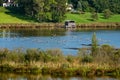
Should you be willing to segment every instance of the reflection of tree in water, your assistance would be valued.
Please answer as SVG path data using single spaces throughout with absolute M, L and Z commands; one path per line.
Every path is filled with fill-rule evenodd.
M 41 74 L 39 75 L 25 74 L 18 74 L 4 73 L 0 73 L 0 80 L 51 80 L 51 77 L 49 76 L 42 76 Z
M 11 37 L 24 37 L 37 36 L 35 37 L 40 36 L 61 36 L 65 35 L 65 30 L 62 30 L 58 29 L 60 30 L 56 29 L 51 30 L 45 29 L 23 29 L 25 30 L 22 29 L 20 30 L 1 30 L 0 32 L 0 36 L 3 37 L 3 36 L 6 37 L 10 36 Z
M 52 77 L 49 75 L 44 75 L 44 76 L 40 74 L 39 75 L 25 74 L 19 74 L 5 73 L 0 73 L 0 80 L 117 80 L 117 78 L 103 77 L 92 77 L 94 78 L 86 77 Z
M 55 78 L 54 76 L 54 78 L 48 75 L 42 76 L 44 75 L 39 74 L 39 75 L 25 74 L 18 74 L 4 73 L 0 73 L 0 80 L 60 80 L 58 79 L 63 80 L 70 80 L 70 78 Z

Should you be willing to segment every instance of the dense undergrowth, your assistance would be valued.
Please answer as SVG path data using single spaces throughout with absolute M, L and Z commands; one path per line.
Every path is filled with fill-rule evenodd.
M 20 49 L 12 50 L 4 49 L 0 49 L 0 71 L 3 72 L 8 72 L 21 73 L 25 73 L 40 74 L 38 73 L 45 74 L 49 74 L 55 76 L 101 76 L 105 75 L 110 76 L 120 76 L 120 51 L 119 49 L 115 49 L 112 47 L 108 45 L 101 45 L 97 50 L 97 54 L 93 55 L 91 55 L 91 49 L 89 52 L 87 48 L 82 48 L 80 49 L 78 54 L 76 55 L 66 55 L 62 54 L 61 50 L 57 49 L 49 50 L 45 50 L 45 51 L 37 49 L 30 49 L 24 50 Z

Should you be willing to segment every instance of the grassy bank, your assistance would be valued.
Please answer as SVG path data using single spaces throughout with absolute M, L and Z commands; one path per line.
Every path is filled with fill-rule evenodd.
M 18 14 L 14 14 L 12 13 L 7 9 L 3 7 L 0 7 L 0 23 L 28 23 L 33 22 L 35 21 L 30 18 L 23 15 Z
M 85 14 L 76 14 L 66 13 L 66 19 L 64 20 L 73 20 L 77 22 L 75 23 L 87 23 L 102 22 L 120 22 L 120 15 L 119 14 L 115 14 L 110 17 L 109 19 L 105 19 L 103 18 L 103 14 L 102 13 L 98 13 L 98 20 L 96 21 L 91 21 L 91 13 L 86 12 Z M 0 8 L 0 23 L 37 23 L 35 20 L 29 17 L 27 17 L 23 15 L 19 14 L 15 14 L 11 13 L 8 9 L 1 7 Z
M 91 15 L 93 14 L 89 13 L 86 12 L 85 14 L 75 14 L 67 13 L 66 16 L 66 20 L 73 20 L 77 22 L 78 23 L 88 23 L 101 22 L 120 22 L 120 14 L 116 14 L 112 15 L 109 19 L 104 19 L 103 14 L 102 13 L 98 13 L 98 20 L 94 21 L 91 20 Z

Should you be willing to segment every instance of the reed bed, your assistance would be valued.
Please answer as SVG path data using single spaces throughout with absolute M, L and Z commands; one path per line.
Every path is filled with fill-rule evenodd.
M 30 49 L 24 50 L 20 49 L 12 50 L 4 49 L 0 49 L 0 72 L 5 72 L 18 73 L 22 73 L 39 74 L 48 74 L 54 76 L 120 76 L 120 50 L 116 50 L 110 46 L 108 46 L 104 45 L 99 48 L 101 50 L 98 50 L 97 55 L 90 57 L 91 55 L 87 53 L 85 54 L 87 55 L 81 55 L 85 52 L 84 50 L 80 50 L 78 54 L 79 55 L 66 55 L 62 54 L 61 50 L 59 49 L 45 50 L 45 51 L 37 49 Z

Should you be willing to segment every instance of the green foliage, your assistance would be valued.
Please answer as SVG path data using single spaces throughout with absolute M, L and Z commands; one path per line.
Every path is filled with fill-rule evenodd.
M 92 48 L 90 49 L 92 49 L 91 53 L 92 51 L 92 56 L 93 56 L 97 55 L 98 49 L 98 41 L 96 37 L 96 33 L 94 31 L 92 38 Z
M 68 55 L 67 57 L 67 61 L 71 63 L 74 61 L 75 57 L 71 55 Z
M 78 11 L 82 11 L 82 5 L 81 1 L 78 1 L 77 9 Z
M 110 10 L 114 13 L 120 13 L 120 5 L 119 7 L 120 3 L 119 0 L 69 0 L 69 2 L 73 4 L 74 8 L 74 9 L 78 9 L 81 7 L 77 6 L 79 7 L 76 6 L 80 4 L 78 3 L 81 2 L 82 6 L 82 10 L 85 11 L 91 11 L 91 9 L 94 9 L 95 11 L 100 12 L 104 11 L 105 9 L 109 9 Z
M 3 0 L 0 0 L 0 6 L 2 6 Z
M 93 57 L 89 55 L 87 55 L 83 57 L 82 62 L 90 63 L 93 62 Z
M 13 72 L 14 68 L 15 67 L 10 66 L 12 65 L 6 64 L 2 64 L 4 65 L 0 65 L 0 72 Z
M 115 14 L 113 15 L 108 19 L 103 18 L 103 14 L 101 13 L 97 13 L 98 17 L 98 20 L 94 21 L 93 21 L 91 17 L 91 13 L 85 12 L 85 14 L 81 14 L 77 15 L 79 14 L 75 14 L 67 13 L 66 15 L 66 19 L 63 21 L 68 20 L 73 20 L 77 23 L 84 23 L 88 24 L 86 23 L 99 22 L 120 22 L 120 15 L 119 14 Z
M 109 9 L 105 9 L 103 12 L 103 15 L 105 19 L 107 19 L 111 17 L 112 13 Z
M 9 52 L 9 50 L 7 49 L 1 49 L 0 52 L 0 63 L 3 64 L 5 60 L 6 62 L 7 59 L 7 55 Z
M 94 12 L 90 14 L 93 14 L 91 15 L 92 21 L 94 21 L 98 20 L 98 13 Z
M 95 55 L 97 56 L 92 56 L 88 53 L 90 52 L 85 50 L 87 50 L 86 48 L 82 48 L 77 56 L 67 55 L 66 56 L 62 55 L 60 50 L 58 49 L 48 50 L 44 51 L 37 49 L 28 49 L 25 51 L 24 51 L 20 49 L 11 50 L 5 49 L 0 49 L 0 60 L 5 62 L 1 63 L 0 64 L 0 71 L 3 72 L 10 72 L 23 73 L 40 74 L 38 73 L 46 74 L 50 74 L 56 76 L 82 76 L 99 75 L 99 76 L 103 75 L 107 75 L 120 76 L 120 70 L 119 66 L 120 60 L 120 49 L 116 49 L 109 45 L 106 45 L 106 44 L 99 47 L 100 51 Z M 78 58 L 81 58 L 83 62 L 79 63 Z M 31 63 L 31 65 L 27 65 L 27 60 L 28 62 L 28 64 Z M 101 64 L 99 63 L 100 61 L 104 63 Z M 55 64 L 54 61 L 54 60 L 56 60 Z M 95 37 L 95 32 L 94 35 Z M 78 56 L 80 57 L 77 57 Z
M 46 60 L 49 61 L 58 62 L 56 61 L 61 61 L 62 58 L 63 60 L 63 55 L 61 50 L 59 49 L 53 49 L 49 50 L 46 50 L 46 58 L 47 56 Z
M 110 66 L 114 66 L 115 68 L 119 66 L 119 64 L 118 64 L 120 61 L 120 50 L 119 49 L 115 49 L 115 48 L 107 44 L 105 44 L 99 47 L 99 51 L 97 51 L 97 53 L 94 59 L 94 61 L 100 64 L 109 64 Z
M 56 22 L 60 22 L 65 18 L 66 8 L 66 0 L 28 0 L 30 1 L 23 0 L 19 0 L 17 1 L 20 6 L 19 6 L 23 11 L 24 14 L 28 16 L 30 16 L 37 19 L 39 22 L 49 22 L 47 21 L 51 22 L 49 21 Z
M 65 63 L 61 65 L 61 68 L 64 69 L 69 68 L 69 64 Z
M 37 22 L 34 18 L 28 17 L 24 15 L 19 13 L 20 14 L 17 14 L 13 13 L 15 14 L 12 13 L 7 9 L 3 7 L 0 7 L 0 23 L 33 23 Z M 73 20 L 77 23 L 90 23 L 94 21 L 91 21 L 91 13 L 85 12 L 85 14 L 78 14 L 80 15 L 76 14 L 66 13 L 66 15 L 64 16 L 66 16 L 65 20 L 62 21 L 69 20 Z M 119 14 L 115 14 L 110 17 L 109 19 L 105 19 L 103 18 L 103 14 L 102 13 L 98 13 L 98 17 L 99 19 L 95 22 L 119 22 L 120 20 L 120 15 Z M 48 17 L 50 16 L 51 19 L 51 14 L 49 13 L 47 13 Z

